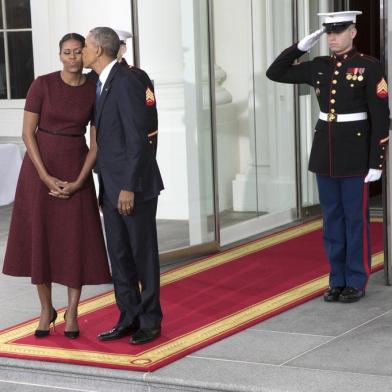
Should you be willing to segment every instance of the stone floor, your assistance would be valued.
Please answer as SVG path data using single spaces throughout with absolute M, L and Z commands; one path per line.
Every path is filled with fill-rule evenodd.
M 0 391 L 119 391 L 144 392 L 183 391 L 210 391 L 317 392 L 331 391 L 360 392 L 387 392 L 392 390 L 392 288 L 384 285 L 383 271 L 374 274 L 370 282 L 366 297 L 356 304 L 328 304 L 317 298 L 194 353 L 152 373 L 133 372 L 72 365 L 0 358 Z M 39 312 L 38 300 L 28 279 L 16 278 L 0 275 L 0 329 L 36 316 Z M 4 255 L 11 207 L 0 207 L 0 262 Z M 65 288 L 54 284 L 54 301 L 57 307 L 65 306 Z M 111 286 L 91 286 L 84 289 L 83 298 L 105 291 Z

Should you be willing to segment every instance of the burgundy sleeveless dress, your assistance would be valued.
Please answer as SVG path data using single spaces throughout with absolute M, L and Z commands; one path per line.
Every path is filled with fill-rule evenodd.
M 92 175 L 89 176 L 82 188 L 66 200 L 56 198 L 48 194 L 49 190 L 41 180 L 30 158 L 26 152 L 22 165 L 17 186 L 3 268 L 3 274 L 15 276 L 30 276 L 33 284 L 38 284 L 55 282 L 70 287 L 77 288 L 83 285 L 109 283 L 111 279 L 97 203 Z M 69 86 L 63 82 L 58 71 L 37 78 L 31 85 L 26 99 L 25 110 L 40 115 L 39 126 L 42 130 L 37 131 L 36 138 L 41 157 L 49 174 L 61 180 L 70 182 L 77 179 L 88 151 L 84 135 L 86 126 L 90 120 L 95 98 L 95 84 L 88 80 L 82 86 Z M 74 136 L 55 135 L 53 131 Z

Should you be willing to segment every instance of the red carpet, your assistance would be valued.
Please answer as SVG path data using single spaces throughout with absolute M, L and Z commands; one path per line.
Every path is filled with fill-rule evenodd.
M 294 306 L 320 295 L 328 284 L 328 265 L 324 254 L 321 236 L 321 220 L 316 220 L 266 237 L 170 271 L 161 275 L 162 292 L 161 296 L 164 315 L 162 336 L 154 342 L 140 346 L 130 346 L 127 338 L 112 342 L 100 342 L 95 338 L 98 333 L 112 327 L 119 316 L 112 292 L 84 301 L 79 307 L 81 338 L 71 341 L 63 336 L 64 321 L 59 321 L 53 334 L 47 338 L 37 339 L 32 335 L 37 325 L 37 319 L 31 320 L 0 332 L 0 356 L 88 365 L 131 370 L 152 371 L 203 347 L 235 333 Z M 376 221 L 371 224 L 372 238 L 373 271 L 383 267 L 383 247 L 382 222 Z M 62 320 L 63 312 L 59 312 L 59 320 Z

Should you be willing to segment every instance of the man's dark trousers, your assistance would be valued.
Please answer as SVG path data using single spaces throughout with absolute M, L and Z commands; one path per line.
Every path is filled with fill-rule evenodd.
M 364 176 L 336 178 L 321 175 L 317 175 L 320 202 L 323 213 L 323 239 L 331 269 L 330 276 L 330 287 L 350 287 L 362 290 L 366 289 L 371 265 L 370 232 L 368 197 L 368 184 L 364 183 Z
M 102 209 L 104 217 L 105 228 L 108 250 L 111 263 L 116 301 L 121 313 L 119 321 L 117 325 L 127 327 L 137 321 L 142 329 L 155 329 L 161 327 L 162 313 L 159 300 L 160 284 L 159 259 L 156 226 L 157 197 L 136 204 L 133 211 L 130 215 L 120 215 L 116 207 L 111 204 L 109 199 L 104 191 Z

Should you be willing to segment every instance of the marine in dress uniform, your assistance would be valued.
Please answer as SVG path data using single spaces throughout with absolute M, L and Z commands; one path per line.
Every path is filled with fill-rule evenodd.
M 324 300 L 330 302 L 354 302 L 364 296 L 371 264 L 369 225 L 368 183 L 377 180 L 381 177 L 385 156 L 389 124 L 388 89 L 380 62 L 376 59 L 358 52 L 352 43 L 356 34 L 355 23 L 360 11 L 347 11 L 319 15 L 325 18 L 324 27 L 283 51 L 270 66 L 266 74 L 272 80 L 284 83 L 305 83 L 313 87 L 319 103 L 320 113 L 315 129 L 309 164 L 309 170 L 316 173 L 321 206 L 323 213 L 323 238 L 330 265 L 330 287 L 324 294 Z M 332 52 L 331 56 L 322 56 L 300 63 L 296 61 L 314 45 L 325 32 L 328 36 L 328 43 Z
M 132 34 L 127 31 L 115 29 L 115 31 L 119 37 L 120 41 L 120 48 L 118 52 L 117 59 L 120 64 L 128 68 L 137 78 L 143 85 L 145 89 L 146 95 L 147 116 L 145 118 L 145 123 L 147 135 L 151 146 L 156 156 L 158 137 L 158 119 L 154 87 L 153 83 L 147 73 L 143 70 L 133 65 L 128 64 L 124 56 L 127 50 L 126 42 L 128 38 L 132 38 Z

